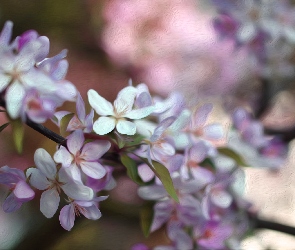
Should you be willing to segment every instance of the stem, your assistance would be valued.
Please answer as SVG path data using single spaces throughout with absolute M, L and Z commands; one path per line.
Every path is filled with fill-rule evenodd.
M 34 122 L 27 117 L 26 122 L 27 125 L 36 131 L 40 133 L 49 139 L 53 141 L 62 146 L 67 147 L 66 143 L 66 139 L 58 134 L 49 129 L 44 126 L 40 124 L 38 124 Z
M 259 217 L 252 217 L 252 219 L 254 223 L 254 228 L 257 229 L 267 229 L 276 231 L 284 233 L 295 236 L 295 228 L 290 226 L 284 225 L 279 223 L 266 220 L 258 218 Z

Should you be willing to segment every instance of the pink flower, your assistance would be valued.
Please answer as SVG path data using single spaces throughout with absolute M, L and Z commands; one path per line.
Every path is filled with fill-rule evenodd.
M 71 173 L 74 180 L 81 181 L 81 173 L 79 168 L 88 176 L 95 179 L 100 179 L 106 175 L 106 169 L 97 161 L 111 148 L 111 143 L 107 141 L 95 141 L 84 144 L 85 139 L 82 130 L 75 130 L 72 134 L 67 137 L 67 150 L 65 147 L 61 146 L 54 155 L 54 160 L 59 163 L 61 163 L 63 167 L 68 168 Z

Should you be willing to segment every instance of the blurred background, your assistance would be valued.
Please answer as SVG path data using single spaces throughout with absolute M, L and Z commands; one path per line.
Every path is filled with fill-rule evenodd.
M 239 105 L 249 106 L 259 109 L 262 101 L 268 102 L 262 120 L 267 126 L 283 129 L 288 129 L 295 125 L 295 104 L 293 80 L 272 83 L 270 99 L 266 100 L 262 98 L 264 91 L 263 81 L 259 78 L 247 51 L 243 49 L 237 49 L 232 41 L 220 39 L 213 29 L 212 22 L 217 12 L 207 1 L 195 0 L 68 0 L 11 0 L 0 2 L 0 28 L 8 19 L 14 22 L 14 37 L 27 30 L 34 29 L 41 35 L 48 36 L 51 42 L 50 57 L 67 47 L 68 53 L 69 69 L 67 79 L 73 82 L 85 100 L 87 90 L 93 88 L 108 100 L 113 101 L 120 89 L 127 85 L 128 79 L 132 78 L 134 85 L 143 82 L 148 85 L 152 93 L 165 97 L 174 90 L 182 92 L 190 106 L 203 102 L 211 102 L 215 104 L 215 117 L 226 125 L 228 121 L 224 107 L 230 110 Z M 64 230 L 59 225 L 58 214 L 51 220 L 46 219 L 40 212 L 38 194 L 35 200 L 22 206 L 21 210 L 13 214 L 5 214 L 0 209 L 0 249 L 64 249 L 128 249 L 135 243 L 144 242 L 151 246 L 166 242 L 164 231 L 157 231 L 147 240 L 142 235 L 139 223 L 139 213 L 143 202 L 137 197 L 135 184 L 127 178 L 119 176 L 117 180 L 117 187 L 111 192 L 108 200 L 101 203 L 102 218 L 97 221 L 78 219 L 71 233 Z M 295 186 L 293 148 L 291 144 L 287 165 L 278 173 L 270 173 L 262 169 L 247 169 L 246 197 L 256 205 L 262 216 L 284 223 L 295 226 Z M 18 155 L 11 142 L 11 132 L 8 127 L 0 135 L 0 165 L 24 169 L 33 165 L 33 155 L 36 148 L 43 147 L 52 154 L 55 150 L 56 145 L 30 129 L 26 127 L 23 155 Z M 256 236 L 243 241 L 243 249 L 294 249 L 295 241 L 292 237 L 262 230 Z M 75 105 L 67 102 L 60 110 L 75 111 Z M 50 122 L 45 125 L 57 132 L 57 128 Z M 1 202 L 4 200 L 7 190 L 3 189 L 1 193 Z M 7 120 L 1 112 L 0 119 L 2 124 Z

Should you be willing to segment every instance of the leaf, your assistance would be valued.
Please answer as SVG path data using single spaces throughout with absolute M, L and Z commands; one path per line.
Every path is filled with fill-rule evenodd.
M 236 161 L 237 164 L 241 166 L 249 166 L 245 161 L 242 156 L 237 153 L 233 150 L 229 148 L 221 147 L 219 149 L 218 147 L 218 152 L 226 156 L 231 158 Z
M 142 208 L 140 214 L 140 218 L 141 226 L 143 233 L 145 237 L 148 237 L 150 233 L 150 229 L 152 224 L 153 218 L 153 209 L 154 203 L 152 202 L 146 202 L 144 206 Z
M 75 113 L 71 113 L 66 115 L 61 119 L 60 124 L 60 133 L 62 136 L 66 136 L 67 132 L 67 128 L 70 121 L 73 118 L 74 114 Z
M 10 123 L 12 124 L 13 136 L 14 143 L 17 151 L 20 155 L 22 153 L 23 145 L 24 132 L 24 128 L 22 123 L 20 119 L 16 119 L 18 120 L 14 120 Z
M 161 181 L 165 189 L 170 196 L 178 203 L 179 203 L 179 200 L 171 178 L 170 174 L 168 170 L 165 166 L 158 162 L 154 161 L 152 161 L 153 167 L 148 161 L 148 160 L 142 157 L 135 155 L 138 157 L 147 164 L 150 168 Z
M 6 123 L 0 126 L 0 132 L 1 132 L 11 123 L 9 122 L 7 123 Z
M 138 174 L 138 170 L 136 162 L 131 158 L 127 155 L 126 154 L 122 154 L 120 157 L 120 159 L 122 163 L 126 168 L 127 170 L 127 174 L 135 183 L 140 184 L 144 184 L 144 183 L 141 179 Z

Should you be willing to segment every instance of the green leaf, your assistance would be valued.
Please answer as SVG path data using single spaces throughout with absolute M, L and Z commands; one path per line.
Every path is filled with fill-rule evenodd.
M 153 161 L 153 164 L 155 168 L 157 177 L 160 179 L 163 185 L 168 193 L 175 201 L 179 203 L 179 200 L 175 189 L 169 172 L 167 168 L 159 162 Z
M 170 174 L 168 170 L 165 166 L 158 162 L 154 161 L 152 161 L 152 166 L 148 161 L 148 160 L 142 157 L 135 155 L 138 157 L 147 164 L 150 168 L 161 181 L 165 189 L 170 196 L 178 203 L 179 203 L 179 200 L 171 178 Z
M 1 132 L 11 123 L 9 122 L 7 123 L 6 123 L 0 126 L 0 132 Z
M 22 123 L 20 119 L 16 120 L 11 121 L 13 133 L 13 138 L 16 149 L 19 154 L 21 154 L 23 149 L 23 144 L 24 132 L 24 128 Z
M 73 118 L 74 114 L 75 113 L 71 113 L 66 115 L 61 119 L 60 124 L 60 133 L 62 136 L 66 136 L 67 132 L 67 128 L 70 121 Z
M 126 168 L 127 170 L 127 174 L 135 183 L 140 184 L 144 184 L 144 183 L 141 179 L 138 174 L 138 170 L 136 162 L 127 155 L 125 154 L 121 154 L 120 159 L 122 163 Z
M 219 153 L 224 155 L 230 158 L 231 158 L 236 161 L 237 164 L 241 166 L 249 166 L 242 157 L 242 156 L 238 154 L 238 153 L 231 149 L 229 148 L 222 147 L 218 148 L 218 150 Z
M 153 207 L 154 203 L 150 202 L 147 202 L 142 208 L 140 214 L 140 218 L 141 226 L 143 233 L 145 237 L 148 237 L 150 233 L 150 229 L 152 224 L 153 218 Z

